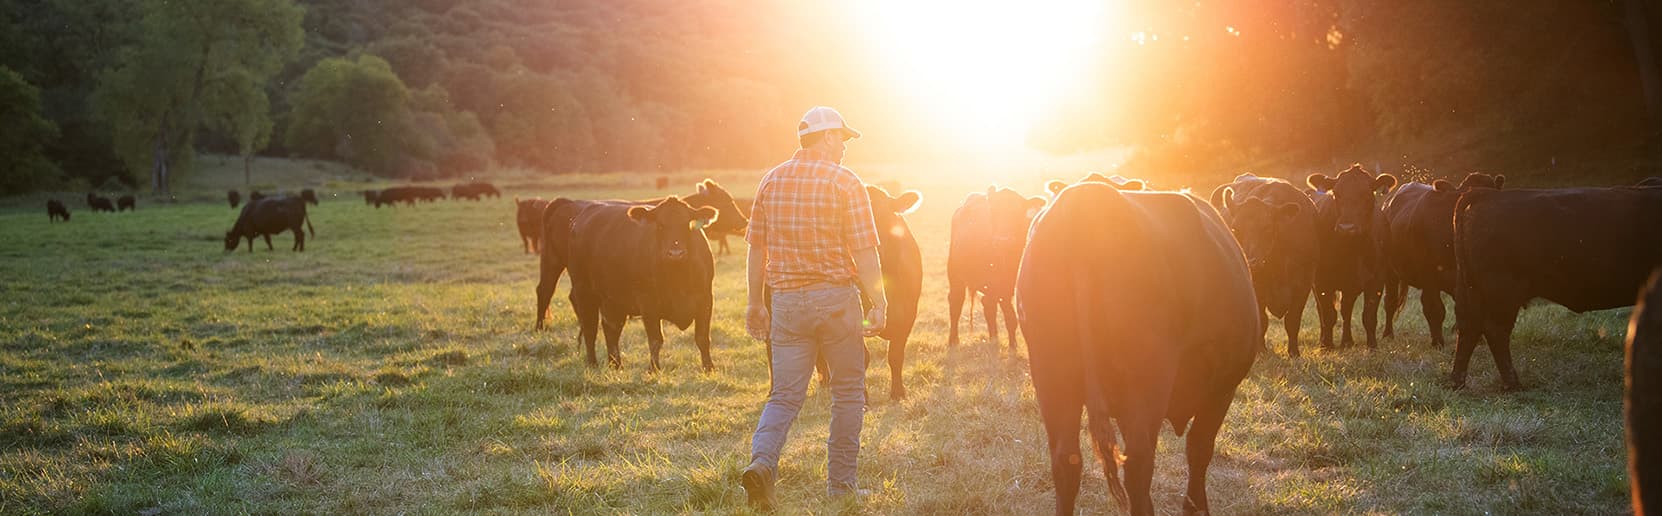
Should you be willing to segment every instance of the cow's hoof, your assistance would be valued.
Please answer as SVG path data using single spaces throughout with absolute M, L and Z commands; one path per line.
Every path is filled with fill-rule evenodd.
M 1524 390 L 1523 386 L 1517 379 L 1511 379 L 1509 380 L 1502 380 L 1501 387 L 1502 391 L 1509 392 L 1516 392 Z
M 890 398 L 891 402 L 900 402 L 904 400 L 906 396 L 906 390 L 902 387 L 897 387 L 891 390 Z
M 1458 391 L 1460 390 L 1464 390 L 1466 386 L 1466 382 L 1464 378 L 1457 378 L 1451 377 L 1445 379 L 1442 383 L 1445 388 Z
M 1299 350 L 1295 348 L 1288 350 L 1288 358 L 1300 358 L 1301 355 Z

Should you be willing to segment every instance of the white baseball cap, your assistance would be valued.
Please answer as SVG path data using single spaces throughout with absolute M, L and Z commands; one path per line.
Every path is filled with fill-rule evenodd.
M 840 129 L 846 132 L 851 138 L 859 138 L 862 134 L 848 126 L 839 112 L 832 108 L 824 106 L 816 106 L 807 111 L 803 116 L 798 128 L 798 137 L 817 132 L 835 129 Z

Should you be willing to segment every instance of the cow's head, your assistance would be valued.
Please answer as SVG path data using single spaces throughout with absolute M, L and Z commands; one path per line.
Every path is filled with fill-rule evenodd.
M 227 231 L 224 238 L 224 250 L 227 252 L 235 251 L 237 248 L 241 240 L 240 236 L 236 235 L 234 231 Z
M 1319 191 L 1332 193 L 1336 214 L 1333 230 L 1342 236 L 1359 237 L 1368 232 L 1377 208 L 1377 193 L 1391 188 L 1397 184 L 1396 178 L 1388 174 L 1374 176 L 1358 163 L 1331 178 L 1323 174 L 1313 174 L 1307 178 L 1308 184 Z
M 709 234 L 735 234 L 742 235 L 747 227 L 749 221 L 739 210 L 731 194 L 716 182 L 710 179 L 706 179 L 696 185 L 697 191 L 694 195 L 688 196 L 685 200 L 689 205 L 697 207 L 710 207 L 715 209 L 719 216 L 707 226 L 703 228 Z
M 906 236 L 908 230 L 901 222 L 900 215 L 914 211 L 921 201 L 921 195 L 915 191 L 907 191 L 897 196 L 892 196 L 883 188 L 873 185 L 867 185 L 866 189 L 871 204 L 875 225 L 879 232 L 880 241 L 885 242 L 892 238 L 900 238 Z
M 655 229 L 658 251 L 662 260 L 674 262 L 685 260 L 690 254 L 690 245 L 706 245 L 700 227 L 711 225 L 718 220 L 718 210 L 707 206 L 695 208 L 675 196 L 671 196 L 652 206 L 633 206 L 627 212 L 629 218 L 638 223 L 649 225 Z
M 1027 231 L 1033 219 L 1046 203 L 1046 199 L 1038 197 L 1028 198 L 1008 188 L 989 187 L 986 195 L 990 213 L 992 240 L 1001 250 L 1019 255 L 1025 244 Z
M 1233 190 L 1226 188 L 1223 193 L 1223 201 L 1231 207 L 1228 221 L 1232 231 L 1245 252 L 1249 267 L 1257 275 L 1261 275 L 1261 270 L 1273 265 L 1276 244 L 1284 231 L 1290 230 L 1292 222 L 1299 212 L 1299 205 L 1293 201 L 1273 205 L 1258 197 L 1248 197 L 1242 200 L 1233 199 Z
M 1499 174 L 1491 175 L 1486 173 L 1476 172 L 1471 172 L 1460 183 L 1456 190 L 1462 192 L 1468 191 L 1474 188 L 1483 188 L 1502 189 L 1505 181 L 1505 176 Z

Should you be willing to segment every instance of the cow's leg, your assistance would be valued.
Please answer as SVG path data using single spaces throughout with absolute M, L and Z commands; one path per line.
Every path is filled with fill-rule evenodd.
M 898 401 L 906 398 L 906 390 L 903 383 L 903 368 L 907 341 L 910 331 L 901 333 L 889 342 L 888 361 L 891 374 L 891 388 L 890 397 L 892 401 Z
M 1446 383 L 1449 388 L 1460 389 L 1465 387 L 1470 359 L 1478 342 L 1484 336 L 1486 315 L 1479 308 L 1483 303 L 1472 294 L 1470 289 L 1461 289 L 1467 293 L 1456 302 L 1456 320 L 1457 340 L 1453 366 Z
M 654 315 L 644 315 L 641 318 L 648 342 L 650 356 L 649 371 L 655 372 L 660 370 L 660 354 L 664 338 L 662 331 L 662 321 Z
M 1440 291 L 1433 289 L 1422 289 L 1420 296 L 1423 312 L 1431 339 L 1431 346 L 1439 349 L 1444 346 L 1443 326 L 1445 318 L 1445 310 Z
M 955 282 L 949 283 L 948 299 L 950 319 L 949 326 L 949 338 L 948 342 L 949 346 L 954 346 L 958 344 L 959 340 L 958 334 L 959 320 L 961 318 L 963 305 L 965 296 L 965 285 Z
M 710 353 L 711 348 L 710 325 L 713 303 L 713 298 L 704 301 L 701 305 L 699 313 L 694 323 L 694 333 L 695 345 L 699 348 L 702 368 L 707 372 L 714 371 L 713 363 Z
M 1207 472 L 1215 450 L 1215 441 L 1233 397 L 1232 395 L 1218 397 L 1205 403 L 1196 414 L 1187 437 L 1185 454 L 1188 464 L 1188 481 L 1186 495 L 1183 506 L 1183 514 L 1209 514 L 1209 504 L 1206 491 Z
M 1352 332 L 1352 320 L 1355 304 L 1361 293 L 1356 290 L 1343 292 L 1340 310 L 1339 308 L 1342 321 L 1342 334 L 1341 347 L 1347 348 L 1354 345 L 1354 340 Z
M 255 248 L 256 236 L 251 234 L 247 236 L 248 244 L 248 249 L 250 253 L 253 253 Z
M 1001 306 L 1011 353 L 1014 355 L 1017 349 L 1017 330 L 1018 322 L 1016 316 L 1012 298 L 1005 298 L 998 304 Z
M 1337 316 L 1335 308 L 1336 295 L 1334 291 L 1318 291 L 1316 297 L 1316 306 L 1321 327 L 1320 332 L 1321 348 L 1326 349 L 1333 349 L 1333 329 Z
M 1119 418 L 1119 426 L 1125 442 L 1124 484 L 1129 503 L 1129 513 L 1133 515 L 1153 515 L 1152 500 L 1150 495 L 1159 428 L 1162 420 L 1158 417 L 1150 417 L 1146 415 L 1132 415 Z
M 578 320 L 580 337 L 586 351 L 586 363 L 590 366 L 598 366 L 596 351 L 596 337 L 599 325 L 599 313 L 598 306 L 581 295 L 574 288 L 569 298 L 574 314 Z
M 1363 322 L 1366 335 L 1367 346 L 1371 350 L 1377 349 L 1376 329 L 1378 325 L 1380 302 L 1380 292 L 1372 290 L 1365 290 L 1361 293 L 1363 300 Z
M 614 368 L 621 368 L 620 335 L 624 324 L 627 320 L 627 316 L 611 313 L 606 310 L 601 310 L 601 327 L 605 338 L 609 365 Z
M 298 226 L 294 228 L 295 240 L 292 250 L 298 252 L 304 252 L 304 245 L 305 235 L 301 228 Z
M 996 350 L 999 345 L 999 341 L 997 333 L 998 307 L 999 301 L 995 296 L 989 295 L 984 295 L 982 299 L 982 305 L 985 322 L 988 334 L 988 341 L 992 348 Z
M 1487 316 L 1484 321 L 1485 328 L 1484 332 L 1488 339 L 1490 351 L 1494 358 L 1503 388 L 1507 390 L 1516 390 L 1522 387 L 1514 368 L 1510 352 L 1510 337 L 1513 330 L 1520 307 L 1508 306 L 1496 310 Z
M 540 261 L 540 275 L 536 290 L 537 300 L 536 329 L 542 329 L 548 316 L 548 312 L 552 297 L 556 289 L 560 276 L 564 273 L 565 267 L 562 261 L 550 253 L 542 253 Z
M 1383 296 L 1384 326 L 1381 336 L 1385 338 L 1394 338 L 1394 320 L 1405 302 L 1406 286 L 1402 281 L 1392 278 L 1384 281 Z
M 1310 296 L 1310 290 L 1306 287 L 1295 287 L 1295 291 L 1291 297 L 1292 303 L 1283 316 L 1283 325 L 1287 340 L 1287 351 L 1289 356 L 1295 358 L 1300 356 L 1299 337 L 1305 306 Z
M 1052 378 L 1042 379 L 1035 375 L 1035 390 L 1039 389 L 1037 384 L 1042 381 L 1050 383 L 1051 391 L 1048 396 L 1037 396 L 1042 420 L 1047 434 L 1053 480 L 1056 491 L 1056 501 L 1055 514 L 1073 516 L 1081 478 L 1082 460 L 1080 442 L 1081 412 L 1084 406 L 1083 385 L 1057 385 L 1062 378 Z M 1075 380 L 1084 381 L 1081 377 L 1069 375 Z M 1105 444 L 1098 443 L 1099 448 Z
M 270 233 L 262 235 L 265 242 L 268 246 L 268 251 L 274 251 L 274 248 L 272 244 L 271 237 Z

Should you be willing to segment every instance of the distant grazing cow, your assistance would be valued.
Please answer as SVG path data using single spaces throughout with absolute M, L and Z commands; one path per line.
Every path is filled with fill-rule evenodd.
M 541 227 L 542 215 L 549 201 L 539 198 L 534 198 L 522 200 L 516 196 L 514 200 L 516 207 L 516 223 L 524 249 L 527 254 L 540 252 Z
M 471 182 L 454 185 L 452 189 L 452 199 L 459 199 L 466 198 L 477 201 L 484 197 L 500 198 L 500 193 L 496 187 L 490 183 L 486 182 Z
M 55 199 L 47 200 L 47 210 L 49 217 L 49 223 L 57 221 L 60 217 L 65 222 L 70 221 L 70 214 L 66 206 L 61 202 Z
M 1421 289 L 1420 300 L 1433 347 L 1441 348 L 1445 343 L 1443 326 L 1446 313 L 1441 294 L 1454 292 L 1456 263 L 1453 246 L 1453 221 L 1455 204 L 1460 194 L 1475 188 L 1502 188 L 1506 176 L 1472 173 L 1467 176 L 1458 187 L 1445 180 L 1436 180 L 1431 185 L 1415 182 L 1405 183 L 1385 200 L 1381 213 L 1384 218 L 1384 230 L 1376 234 L 1385 271 L 1383 304 L 1385 321 L 1384 337 L 1392 337 L 1395 315 L 1402 307 L 1406 286 Z
M 426 202 L 434 202 L 437 200 L 441 200 L 446 198 L 444 191 L 436 187 L 410 187 L 415 197 Z
M 429 202 L 444 198 L 443 190 L 432 187 L 400 186 L 402 187 L 392 187 L 381 190 L 376 196 L 374 202 L 377 207 L 383 204 L 396 207 L 396 203 L 402 202 L 413 207 L 419 201 L 425 201 Z
M 260 192 L 256 190 L 252 190 L 249 194 L 248 198 L 249 204 L 266 198 L 267 196 Z
M 1342 344 L 1347 347 L 1354 344 L 1351 328 L 1352 314 L 1358 296 L 1363 300 L 1363 319 L 1368 349 L 1377 348 L 1376 329 L 1384 276 L 1377 245 L 1372 235 L 1383 230 L 1384 220 L 1379 214 L 1379 191 L 1391 189 L 1396 183 L 1396 178 L 1388 174 L 1374 175 L 1358 164 L 1331 178 L 1320 173 L 1307 177 L 1307 183 L 1317 191 L 1311 197 L 1317 212 L 1316 222 L 1320 248 L 1314 287 L 1317 294 L 1317 307 L 1321 322 L 1321 343 L 1324 348 L 1332 348 L 1332 329 L 1340 314 L 1343 320 Z M 1336 303 L 1340 305 L 1338 315 L 1334 310 Z
M 1300 355 L 1299 334 L 1305 307 L 1313 287 L 1320 254 L 1314 203 L 1298 188 L 1283 180 L 1245 175 L 1236 177 L 1236 182 L 1220 187 L 1214 198 L 1218 209 L 1244 250 L 1259 304 L 1268 314 L 1262 318 L 1262 328 L 1267 331 L 1269 316 L 1282 318 L 1288 344 L 1286 353 L 1294 358 Z
M 234 209 L 238 207 L 241 203 L 241 196 L 238 191 L 233 189 L 227 191 L 227 198 L 229 206 Z
M 1653 514 L 1662 508 L 1662 268 L 1658 268 L 1652 275 L 1640 297 L 1630 320 L 1626 351 L 1625 420 L 1632 502 L 1635 514 Z
M 914 211 L 920 203 L 922 195 L 915 191 L 907 191 L 896 197 L 876 185 L 866 185 L 879 238 L 879 254 L 886 296 L 889 303 L 885 326 L 878 336 L 889 342 L 888 361 L 891 374 L 890 400 L 903 400 L 906 395 L 902 374 L 907 341 L 916 321 L 918 304 L 921 297 L 923 273 L 921 254 L 918 243 L 901 215 Z M 822 355 L 815 365 L 822 379 L 829 379 L 827 364 Z
M 655 179 L 655 185 L 658 190 L 662 190 L 667 188 L 670 182 L 669 177 L 667 176 L 660 176 Z
M 250 201 L 243 209 L 233 227 L 225 236 L 225 248 L 227 252 L 234 251 L 242 239 L 247 239 L 250 252 L 254 250 L 254 238 L 263 237 L 268 246 L 268 250 L 274 250 L 269 236 L 287 231 L 293 231 L 295 240 L 292 250 L 298 252 L 304 251 L 305 234 L 302 226 L 315 235 L 306 213 L 305 201 L 296 197 L 279 196 Z
M 998 311 L 1002 305 L 1011 349 L 1015 349 L 1017 323 L 1012 299 L 1017 269 L 1026 240 L 1028 226 L 1034 215 L 1047 202 L 1042 198 L 1027 198 L 1008 188 L 989 187 L 986 193 L 971 193 L 952 216 L 947 273 L 949 285 L 948 298 L 951 321 L 949 327 L 949 346 L 958 344 L 958 326 L 967 293 L 980 293 L 988 332 L 988 340 L 994 347 L 998 345 L 997 329 Z
M 366 205 L 372 205 L 378 208 L 379 204 L 377 201 L 379 193 L 377 190 L 363 190 L 362 193 Z
M 632 316 L 639 316 L 645 328 L 650 351 L 650 370 L 658 370 L 663 339 L 662 323 L 668 321 L 683 330 L 694 325 L 694 340 L 700 351 L 703 369 L 711 370 L 709 325 L 713 303 L 711 287 L 714 273 L 713 258 L 696 223 L 718 218 L 716 208 L 695 208 L 673 196 L 651 205 L 605 202 L 588 203 L 571 222 L 569 265 L 572 287 L 570 298 L 590 365 L 598 365 L 595 351 L 596 331 L 604 328 L 609 365 L 616 367 L 622 365 L 618 341 L 624 323 Z
M 130 195 L 124 195 L 117 198 L 116 203 L 118 211 L 127 211 L 131 210 L 136 211 L 136 200 L 134 196 Z
M 105 197 L 99 196 L 93 193 L 87 193 L 87 203 L 90 209 L 95 212 L 103 211 L 106 212 L 116 212 L 116 208 L 110 199 Z
M 573 221 L 578 212 L 595 203 L 642 205 L 655 205 L 665 199 L 655 199 L 639 201 L 588 201 L 565 199 L 557 199 L 544 208 L 541 225 L 542 229 L 540 260 L 540 275 L 537 287 L 536 329 L 542 329 L 548 314 L 548 309 L 559 280 L 567 269 Z M 729 194 L 712 180 L 705 179 L 694 194 L 683 197 L 682 201 L 696 208 L 709 207 L 717 210 L 718 217 L 704 226 L 705 231 L 711 228 L 729 228 L 736 224 L 741 229 L 747 225 L 748 217 L 736 216 L 740 221 L 723 222 L 719 218 L 742 212 Z
M 1628 306 L 1654 267 L 1662 263 L 1662 187 L 1614 187 L 1537 190 L 1475 189 L 1460 196 L 1454 211 L 1454 247 L 1457 264 L 1455 293 L 1458 337 L 1454 365 L 1448 380 L 1450 387 L 1464 387 L 1470 357 L 1480 339 L 1486 340 L 1505 388 L 1515 389 L 1521 386 L 1511 360 L 1510 337 L 1519 310 L 1537 296 L 1579 312 Z
M 307 203 L 315 206 L 319 204 L 319 199 L 316 193 L 313 189 L 308 188 L 306 189 L 302 189 L 299 195 L 301 199 Z
M 1213 208 L 1183 192 L 1122 192 L 1101 183 L 1086 182 L 1066 188 L 1034 221 L 1022 260 L 1016 295 L 1021 327 L 1027 339 L 1031 379 L 1049 443 L 1051 471 L 1056 491 L 1056 514 L 1073 514 L 1081 477 L 1080 410 L 1089 413 L 1088 427 L 1113 496 L 1133 514 L 1153 514 L 1151 487 L 1158 435 L 1167 420 L 1179 436 L 1188 433 L 1186 447 L 1189 479 L 1182 512 L 1207 514 L 1206 476 L 1217 436 L 1237 388 L 1263 345 L 1259 309 L 1243 252 Z M 1123 485 L 1114 425 L 1125 442 Z

